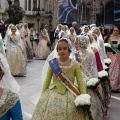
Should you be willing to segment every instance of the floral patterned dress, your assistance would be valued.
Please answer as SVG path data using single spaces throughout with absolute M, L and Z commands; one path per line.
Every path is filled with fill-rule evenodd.
M 49 66 L 46 79 L 44 83 L 44 85 L 42 90 L 42 94 L 38 102 L 33 114 L 32 119 L 33 120 L 86 120 L 86 116 L 84 112 L 81 108 L 77 108 L 74 103 L 75 97 L 71 92 L 67 90 L 65 86 L 57 79 L 53 73 L 52 69 Z M 82 94 L 86 93 L 86 88 L 84 82 L 82 78 L 82 76 L 79 65 L 76 61 L 72 60 L 71 63 L 71 65 L 67 67 L 65 66 L 60 66 L 60 67 L 62 71 L 69 79 L 73 84 L 76 76 L 78 84 L 79 85 L 80 93 Z M 51 83 L 51 79 L 53 76 L 53 83 Z
M 111 59 L 111 61 L 112 61 L 110 66 L 109 67 L 109 77 L 112 89 L 113 92 L 120 92 L 120 55 L 119 55 L 111 50 L 107 52 L 107 57 Z M 119 46 L 117 45 L 118 41 L 113 40 L 112 43 L 112 44 L 120 50 L 120 44 Z

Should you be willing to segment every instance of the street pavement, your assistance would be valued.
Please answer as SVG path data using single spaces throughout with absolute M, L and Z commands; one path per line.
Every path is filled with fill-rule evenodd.
M 27 73 L 25 77 L 15 77 L 15 78 L 21 87 L 20 89 L 19 96 L 21 101 L 22 107 L 23 112 L 24 120 L 30 120 L 36 104 L 40 96 L 41 88 L 42 88 L 41 83 L 42 83 L 41 78 L 41 74 L 42 70 L 45 60 L 32 60 L 28 62 L 27 65 Z
M 20 89 L 19 96 L 21 101 L 22 107 L 23 112 L 24 120 L 31 120 L 32 115 L 38 100 L 39 100 L 41 90 L 42 86 L 41 75 L 42 70 L 45 60 L 37 60 L 36 59 L 29 61 L 27 64 L 27 75 L 24 77 L 15 77 L 16 81 L 18 82 L 21 87 Z M 118 93 L 112 93 L 112 95 L 110 103 L 108 110 L 108 117 L 107 115 L 106 120 L 120 120 L 120 94 Z

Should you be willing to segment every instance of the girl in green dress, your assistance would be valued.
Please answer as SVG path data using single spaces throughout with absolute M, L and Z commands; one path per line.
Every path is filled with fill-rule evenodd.
M 32 120 L 86 120 L 86 115 L 84 111 L 80 108 L 75 106 L 74 99 L 75 101 L 75 97 L 73 93 L 68 90 L 56 76 L 50 66 L 48 66 L 47 76 L 46 77 L 42 90 L 41 96 L 37 104 L 32 117 Z M 56 57 L 57 61 L 58 64 L 62 72 L 68 78 L 74 85 L 75 77 L 79 86 L 80 94 L 86 94 L 86 89 L 82 76 L 80 68 L 79 63 L 69 57 L 69 56 L 71 52 L 71 45 L 68 40 L 63 38 L 64 39 L 59 40 L 56 48 L 58 55 L 58 57 Z

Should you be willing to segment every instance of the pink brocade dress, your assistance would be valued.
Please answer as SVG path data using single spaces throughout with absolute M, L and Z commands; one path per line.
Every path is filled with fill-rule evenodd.
M 116 54 L 116 53 L 111 51 L 112 52 L 108 51 L 110 52 L 107 52 L 107 57 L 111 59 L 111 61 L 112 61 L 110 66 L 109 67 L 109 77 L 112 89 L 112 91 L 116 92 L 120 92 L 120 55 Z M 113 41 L 116 42 L 118 41 Z

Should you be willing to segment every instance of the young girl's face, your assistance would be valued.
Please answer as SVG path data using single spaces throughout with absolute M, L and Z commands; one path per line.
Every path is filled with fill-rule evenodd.
M 15 33 L 16 31 L 16 27 L 12 27 L 11 30 L 12 33 Z
M 70 54 L 69 50 L 68 43 L 67 43 L 63 41 L 62 41 L 58 43 L 57 52 L 58 50 L 58 55 L 62 58 L 68 58 Z
M 87 33 L 89 32 L 89 28 L 87 27 L 85 27 L 84 32 Z

